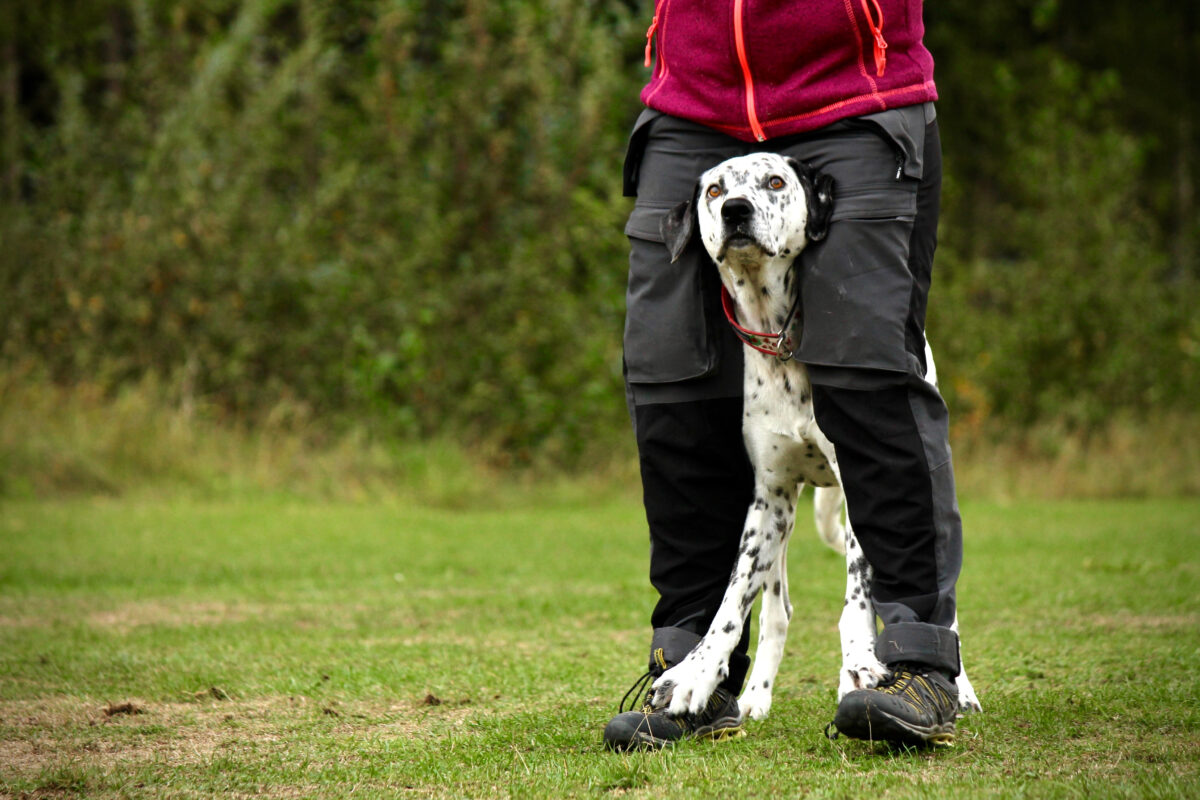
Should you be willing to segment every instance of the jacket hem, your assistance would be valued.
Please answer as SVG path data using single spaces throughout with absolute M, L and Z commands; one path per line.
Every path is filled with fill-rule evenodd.
M 815 130 L 843 119 L 938 100 L 935 83 L 931 79 L 921 83 L 858 95 L 813 110 L 760 122 L 768 140 L 792 134 Z M 750 142 L 758 141 L 755 133 L 749 125 L 728 124 L 710 120 L 699 119 L 682 109 L 673 109 L 667 104 L 652 102 L 655 98 L 651 95 L 643 99 L 647 106 L 661 112 L 693 121 L 723 132 L 740 140 Z

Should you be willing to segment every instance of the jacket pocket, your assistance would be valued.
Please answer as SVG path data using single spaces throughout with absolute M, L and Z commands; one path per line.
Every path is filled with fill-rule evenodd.
M 624 336 L 624 355 L 628 381 L 632 383 L 671 383 L 701 377 L 713 372 L 717 364 L 716 349 L 711 342 L 705 312 L 703 291 L 706 284 L 702 271 L 706 267 L 712 269 L 698 245 L 691 245 L 676 262 L 672 263 L 659 231 L 659 222 L 670 206 L 662 203 L 639 203 L 634 209 L 625 228 L 631 247 Z

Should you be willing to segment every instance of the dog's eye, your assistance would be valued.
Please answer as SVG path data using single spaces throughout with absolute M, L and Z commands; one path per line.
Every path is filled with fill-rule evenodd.
M 770 189 L 777 190 L 784 188 L 785 182 L 781 176 L 774 175 L 769 177 L 767 183 Z
M 714 184 L 709 186 L 707 190 L 707 195 L 711 198 L 716 198 L 720 196 L 722 192 L 721 188 L 718 184 Z

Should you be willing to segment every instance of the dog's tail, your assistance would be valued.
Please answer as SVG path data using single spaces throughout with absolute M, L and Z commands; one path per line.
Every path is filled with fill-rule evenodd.
M 842 489 L 836 485 L 828 487 L 815 487 L 814 492 L 814 519 L 818 535 L 824 543 L 841 555 L 846 555 L 846 532 L 843 515 L 845 500 Z

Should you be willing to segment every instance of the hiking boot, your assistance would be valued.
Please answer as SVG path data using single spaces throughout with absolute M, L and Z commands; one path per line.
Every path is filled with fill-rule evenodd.
M 907 746 L 949 745 L 953 743 L 958 704 L 956 684 L 940 671 L 924 664 L 891 664 L 892 675 L 876 688 L 851 691 L 842 698 L 831 726 L 837 732 L 827 734 L 834 739 L 839 732 L 851 738 L 888 742 Z
M 665 670 L 657 665 L 641 677 L 626 694 L 619 707 L 619 712 L 607 725 L 603 734 L 605 745 L 610 749 L 621 751 L 633 749 L 656 749 L 688 738 L 721 740 L 742 735 L 739 710 L 736 697 L 725 688 L 719 687 L 715 690 L 701 713 L 670 716 L 665 709 L 655 709 L 652 704 L 653 682 Z M 645 694 L 641 708 L 636 710 L 632 707 L 643 690 Z M 626 710 L 625 705 L 632 696 L 631 709 Z

